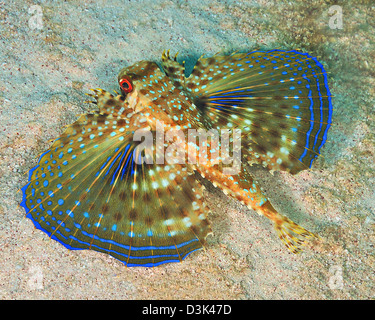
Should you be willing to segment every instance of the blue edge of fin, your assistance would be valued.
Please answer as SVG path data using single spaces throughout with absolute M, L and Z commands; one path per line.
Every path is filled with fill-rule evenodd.
M 71 250 L 86 250 L 88 249 L 76 248 L 71 246 L 63 242 L 54 235 L 51 236 L 51 232 L 48 231 L 41 227 L 41 226 L 32 216 L 29 209 L 26 205 L 26 190 L 30 183 L 32 174 L 39 167 L 40 159 L 51 150 L 48 150 L 41 155 L 36 166 L 29 171 L 28 183 L 21 189 L 23 194 L 22 202 L 19 204 L 24 208 L 26 212 L 26 217 L 30 219 L 33 223 L 36 228 L 44 232 L 52 239 L 58 242 L 68 249 Z M 276 49 L 275 50 L 265 51 L 268 52 L 276 51 L 287 52 L 295 52 L 312 58 L 321 69 L 324 75 L 324 79 L 325 85 L 327 92 L 329 104 L 329 114 L 328 125 L 325 132 L 324 137 L 324 143 L 321 144 L 324 145 L 326 139 L 326 135 L 330 126 L 331 122 L 332 112 L 332 105 L 331 101 L 330 92 L 327 81 L 326 72 L 322 64 L 315 58 L 306 53 L 302 53 L 298 51 L 294 50 L 288 50 L 290 51 Z M 175 259 L 162 261 L 158 263 L 138 264 L 128 264 L 121 260 L 115 257 L 115 258 L 123 263 L 129 267 L 138 267 L 136 266 L 145 267 L 152 267 L 168 263 L 179 262 L 181 260 Z M 199 249 L 195 249 L 182 257 L 182 261 L 190 254 Z M 249 54 L 257 52 L 266 52 L 257 50 L 249 53 Z M 312 159 L 311 164 L 312 164 L 314 159 Z M 193 240 L 198 240 L 197 238 Z
M 327 91 L 327 96 L 329 104 L 328 108 L 329 110 L 327 125 L 323 137 L 323 141 L 321 145 L 319 147 L 317 154 L 312 158 L 310 163 L 309 168 L 311 168 L 313 162 L 320 152 L 321 147 L 325 144 L 327 138 L 327 134 L 332 122 L 332 103 L 330 90 L 328 84 L 327 75 L 323 65 L 319 62 L 317 58 L 312 56 L 307 53 L 305 53 L 295 50 L 288 50 L 272 49 L 274 50 L 264 51 L 256 50 L 252 52 L 248 53 L 248 55 L 254 53 L 258 52 L 267 53 L 274 52 L 274 51 L 287 53 L 289 52 L 293 52 L 307 57 L 312 59 L 321 70 L 324 77 L 324 84 Z M 299 160 L 302 161 L 303 156 L 305 155 L 302 155 Z M 320 133 L 321 128 L 320 128 L 317 135 L 316 136 Z M 307 135 L 307 140 L 309 139 L 309 135 Z M 316 143 L 316 138 L 315 141 Z
M 47 234 L 50 238 L 58 242 L 68 249 L 71 250 L 88 250 L 83 248 L 77 248 L 73 247 L 66 243 L 62 241 L 50 232 L 43 228 L 32 216 L 29 209 L 26 204 L 26 190 L 30 183 L 33 172 L 39 167 L 40 160 L 42 159 L 44 155 L 50 152 L 52 150 L 48 150 L 41 155 L 38 161 L 38 164 L 29 171 L 28 183 L 21 188 L 23 196 L 22 201 L 20 204 L 26 211 L 26 217 L 30 219 L 33 223 L 36 229 L 40 230 Z M 116 259 L 122 262 L 128 267 L 153 267 L 164 264 L 169 263 L 173 263 L 180 262 L 185 259 L 188 255 L 195 251 L 200 249 L 196 249 L 189 252 L 184 256 L 181 257 L 181 261 L 179 259 L 175 259 L 165 260 L 157 263 L 137 264 L 127 263 L 124 261 L 113 256 Z M 197 239 L 193 239 L 189 241 L 181 244 L 180 246 L 182 246 L 192 242 L 193 241 L 200 241 Z M 146 257 L 139 257 L 142 258 L 148 258 Z M 121 253 L 116 252 L 120 255 Z M 133 249 L 136 250 L 136 248 Z
M 322 64 L 315 57 L 311 56 L 307 53 L 305 53 L 295 50 L 288 50 L 272 49 L 274 50 L 265 51 L 257 50 L 247 53 L 247 55 L 258 53 L 269 53 L 273 52 L 294 53 L 310 58 L 315 62 L 316 66 L 320 68 L 324 79 L 324 85 L 326 89 L 329 106 L 328 105 L 329 114 L 328 112 L 327 126 L 325 130 L 322 138 L 322 142 L 318 148 L 316 154 L 312 158 L 308 167 L 311 168 L 313 162 L 320 153 L 320 149 L 326 143 L 327 134 L 332 122 L 332 106 L 331 95 L 328 84 L 326 72 Z M 309 131 L 307 132 L 306 139 L 305 149 L 302 155 L 298 159 L 302 162 L 303 158 L 306 156 L 309 145 L 310 134 L 313 129 L 314 123 L 314 117 L 310 117 L 311 123 Z M 322 128 L 322 124 L 321 122 L 319 130 L 315 136 L 315 139 L 313 148 L 315 147 L 317 140 Z M 322 102 L 322 98 L 320 92 L 319 85 L 318 87 L 320 102 L 320 107 L 323 107 Z M 310 110 L 312 111 L 313 106 L 311 97 L 309 96 L 311 101 Z M 303 74 L 302 76 L 310 82 Z M 321 109 L 321 116 L 323 115 Z

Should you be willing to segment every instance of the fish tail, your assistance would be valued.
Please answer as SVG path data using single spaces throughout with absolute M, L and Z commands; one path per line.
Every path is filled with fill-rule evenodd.
M 266 216 L 274 222 L 274 227 L 279 237 L 286 247 L 292 252 L 296 254 L 301 252 L 303 246 L 307 244 L 308 241 L 315 239 L 319 239 L 319 237 L 313 233 L 307 230 L 286 217 L 277 212 L 270 203 L 268 200 L 261 208 L 262 214 Z

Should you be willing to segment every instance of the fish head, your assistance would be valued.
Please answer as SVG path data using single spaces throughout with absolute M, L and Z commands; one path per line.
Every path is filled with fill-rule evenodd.
M 118 81 L 122 95 L 130 108 L 134 109 L 134 112 L 138 112 L 144 109 L 144 107 L 148 105 L 153 96 L 152 91 L 153 84 L 159 79 L 166 76 L 161 71 L 159 67 L 156 63 L 149 61 L 141 61 L 133 65 L 124 68 L 119 72 Z

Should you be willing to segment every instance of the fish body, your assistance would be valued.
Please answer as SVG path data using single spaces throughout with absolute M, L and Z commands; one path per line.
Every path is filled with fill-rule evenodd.
M 204 201 L 204 188 L 196 178 L 195 172 L 210 181 L 227 195 L 241 202 L 272 221 L 280 238 L 292 252 L 297 253 L 306 240 L 316 236 L 276 211 L 248 170 L 247 165 L 260 164 L 271 171 L 285 171 L 295 174 L 310 167 L 324 145 L 332 119 L 332 104 L 326 73 L 321 63 L 309 55 L 298 51 L 270 50 L 200 58 L 190 75 L 186 78 L 184 67 L 167 53 L 162 54 L 162 68 L 150 61 L 142 61 L 121 70 L 118 76 L 121 94 L 113 94 L 97 88 L 92 95 L 99 110 L 82 115 L 55 140 L 50 149 L 40 156 L 37 166 L 30 170 L 28 182 L 22 189 L 23 193 L 22 205 L 35 226 L 69 249 L 90 249 L 109 254 L 123 262 L 127 266 L 155 266 L 166 263 L 181 261 L 192 252 L 202 248 L 211 229 L 207 216 L 209 210 Z

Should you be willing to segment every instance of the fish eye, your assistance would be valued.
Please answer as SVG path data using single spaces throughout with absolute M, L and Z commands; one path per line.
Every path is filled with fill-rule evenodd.
M 133 89 L 133 85 L 129 77 L 123 77 L 119 82 L 120 87 L 122 91 L 126 93 L 130 93 Z

